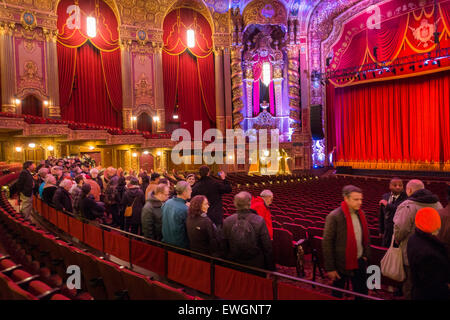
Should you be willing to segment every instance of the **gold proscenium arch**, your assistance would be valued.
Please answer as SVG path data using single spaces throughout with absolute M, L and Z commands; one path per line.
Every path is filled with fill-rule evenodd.
M 105 3 L 110 7 L 113 12 L 115 16 L 119 27 L 121 26 L 121 21 L 119 11 L 117 5 L 116 0 L 100 0 L 98 1 L 102 1 Z M 57 14 L 57 10 L 59 3 L 62 0 L 56 0 L 54 5 L 53 8 L 54 11 L 53 11 L 55 15 Z
M 174 0 L 172 4 L 173 5 L 170 5 L 165 13 L 163 18 L 159 27 L 162 31 L 165 17 L 167 16 L 167 14 L 176 9 L 181 8 L 188 8 L 196 11 L 203 15 L 208 22 L 210 26 L 212 34 L 214 34 L 215 33 L 213 20 L 211 13 L 208 8 L 204 3 L 203 1 L 199 0 Z

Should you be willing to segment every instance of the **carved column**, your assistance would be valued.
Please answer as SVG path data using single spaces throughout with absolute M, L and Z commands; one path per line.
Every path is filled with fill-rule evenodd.
M 289 116 L 291 120 L 290 128 L 294 128 L 294 134 L 300 134 L 300 98 L 299 94 L 300 90 L 299 81 L 299 63 L 298 48 L 295 46 L 290 46 L 288 49 L 288 75 L 289 97 L 289 103 L 290 111 Z
M 229 129 L 233 128 L 232 109 L 231 83 L 231 66 L 230 49 L 225 47 L 223 55 L 223 62 L 224 84 L 224 88 L 225 108 L 226 124 L 226 128 Z
M 121 60 L 122 82 L 122 91 L 123 103 L 122 107 L 123 127 L 125 129 L 131 129 L 133 126 L 132 119 L 131 121 L 133 102 L 132 101 L 132 90 L 131 67 L 131 60 L 130 49 L 132 42 L 131 40 L 123 40 L 121 46 Z
M 14 67 L 13 34 L 15 27 L 15 23 L 0 23 L 0 53 L 1 75 L 1 88 L 2 92 L 1 111 L 4 112 L 15 113 L 17 112 L 17 108 L 14 102 L 15 94 L 15 82 L 16 84 Z
M 160 120 L 157 124 L 157 132 L 165 132 L 165 126 L 166 122 L 165 113 L 164 94 L 163 79 L 162 53 L 162 49 L 161 44 L 155 48 L 154 59 L 153 58 L 154 63 L 155 81 L 154 86 L 155 102 L 156 106 L 157 114 Z
M 241 54 L 242 46 L 234 46 L 231 52 L 231 72 L 232 84 L 232 88 L 233 120 L 233 128 L 237 129 L 242 128 L 241 123 L 244 118 L 241 112 L 244 106 L 243 103 L 243 77 L 241 63 Z
M 247 112 L 246 117 L 251 118 L 253 115 L 253 103 L 254 105 L 253 98 L 253 81 L 254 83 L 253 76 L 253 71 L 251 67 L 246 67 L 245 71 L 244 69 L 245 77 L 244 81 L 245 83 L 245 88 L 246 100 Z
M 61 118 L 60 108 L 59 85 L 58 69 L 57 50 L 57 46 L 56 42 L 57 38 L 57 30 L 49 30 L 45 29 L 43 30 L 46 40 L 46 46 L 47 82 L 48 91 L 49 99 L 49 104 L 47 108 L 48 112 L 47 112 L 46 116 L 50 118 Z
M 224 85 L 223 62 L 223 52 L 221 48 L 216 48 L 216 51 L 214 53 L 215 65 L 214 63 L 215 71 L 215 91 L 216 113 L 216 126 L 221 132 L 225 133 L 225 116 L 224 93 Z

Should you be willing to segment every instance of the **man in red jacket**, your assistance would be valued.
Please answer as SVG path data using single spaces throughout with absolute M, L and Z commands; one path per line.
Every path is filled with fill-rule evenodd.
M 259 197 L 253 197 L 251 203 L 251 209 L 255 210 L 259 216 L 261 216 L 265 221 L 266 225 L 268 229 L 271 240 L 273 240 L 273 231 L 271 215 L 269 208 L 273 201 L 273 193 L 269 190 L 263 190 L 260 195 Z

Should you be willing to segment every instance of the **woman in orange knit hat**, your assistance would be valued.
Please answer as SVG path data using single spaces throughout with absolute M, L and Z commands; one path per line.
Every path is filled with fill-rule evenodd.
M 433 208 L 425 207 L 418 211 L 415 218 L 415 232 L 408 241 L 407 248 L 407 254 L 411 269 L 412 287 L 411 296 L 413 300 L 446 300 L 450 299 L 450 291 L 449 287 L 450 281 L 450 262 L 445 245 L 437 239 L 436 235 L 438 234 L 441 226 L 441 219 L 437 211 Z

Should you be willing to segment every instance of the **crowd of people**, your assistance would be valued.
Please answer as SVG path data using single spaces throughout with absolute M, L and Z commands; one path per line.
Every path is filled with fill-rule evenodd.
M 237 193 L 234 198 L 236 213 L 224 219 L 223 214 L 222 195 L 233 191 L 224 171 L 218 172 L 218 178 L 212 178 L 208 166 L 201 166 L 197 174 L 182 175 L 175 172 L 159 174 L 155 172 L 128 172 L 110 167 L 104 169 L 92 167 L 77 158 L 57 159 L 51 157 L 37 165 L 29 161 L 25 162 L 16 186 L 21 203 L 21 211 L 26 219 L 30 219 L 33 195 L 59 210 L 73 214 L 158 241 L 204 254 L 227 259 L 241 264 L 269 270 L 275 270 L 272 249 L 273 232 L 270 208 L 274 195 L 270 190 L 263 190 L 258 198 L 245 191 Z M 443 209 L 438 197 L 426 189 L 421 180 L 410 180 L 404 189 L 402 179 L 395 178 L 390 181 L 390 192 L 383 195 L 380 204 L 379 230 L 385 247 L 396 246 L 401 247 L 406 278 L 399 293 L 407 299 L 450 299 L 450 205 Z M 353 291 L 364 294 L 368 294 L 367 279 L 367 269 L 370 256 L 370 237 L 365 215 L 361 208 L 363 201 L 363 191 L 358 187 L 349 185 L 342 189 L 343 200 L 340 206 L 326 217 L 322 243 L 325 271 L 335 287 L 344 288 L 347 283 L 351 283 Z M 333 292 L 337 297 L 341 292 Z M 450 187 L 448 196 L 450 204 Z
M 238 263 L 268 270 L 275 270 L 272 254 L 272 223 L 268 207 L 272 203 L 273 195 L 270 190 L 264 190 L 259 197 L 252 197 L 247 191 L 236 194 L 234 202 L 238 213 L 225 219 L 223 213 L 222 194 L 233 192 L 231 184 L 227 179 L 225 172 L 219 171 L 217 180 L 211 177 L 209 168 L 205 165 L 199 168 L 198 174 L 189 174 L 185 176 L 176 172 L 159 174 L 155 172 L 125 172 L 120 168 L 109 167 L 105 169 L 91 167 L 77 158 L 57 159 L 51 157 L 36 166 L 32 161 L 25 162 L 16 187 L 20 194 L 21 210 L 25 218 L 31 219 L 32 196 L 37 196 L 49 205 L 63 212 L 69 212 L 88 220 L 93 220 L 106 225 L 178 247 L 192 250 L 204 254 L 228 259 Z

